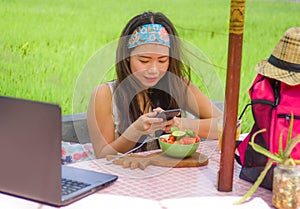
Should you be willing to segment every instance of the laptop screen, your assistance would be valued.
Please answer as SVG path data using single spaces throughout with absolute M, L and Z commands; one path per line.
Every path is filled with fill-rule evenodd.
M 4 97 L 0 97 L 0 139 L 1 143 L 0 150 L 0 163 L 1 167 L 0 178 L 1 191 L 16 193 L 23 196 L 31 198 L 48 198 L 52 195 L 54 200 L 62 197 L 54 191 L 60 188 L 61 168 L 60 160 L 61 120 L 61 114 L 60 107 L 55 105 L 19 99 Z

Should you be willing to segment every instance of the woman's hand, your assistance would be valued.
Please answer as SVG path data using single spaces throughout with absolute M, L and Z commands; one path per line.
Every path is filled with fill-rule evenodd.
M 159 118 L 155 117 L 158 113 L 163 111 L 163 109 L 159 108 L 157 108 L 152 111 L 154 112 L 147 113 L 139 117 L 132 125 L 135 130 L 142 135 L 143 134 L 153 134 L 158 130 L 164 130 L 166 125 L 165 126 L 166 121 L 165 123 L 162 118 Z
M 202 138 L 217 139 L 218 135 L 217 129 L 217 125 L 218 117 L 213 118 L 203 119 L 186 118 L 174 117 L 173 119 L 166 122 L 165 125 L 165 132 L 167 133 L 171 133 L 171 127 L 176 127 L 180 129 L 186 130 L 187 129 L 194 131 L 198 136 Z
M 164 129 L 163 130 L 167 133 L 171 133 L 171 129 L 172 127 L 176 127 L 181 128 L 181 118 L 177 117 L 174 117 L 173 119 L 166 121 L 164 125 L 165 125 Z
M 167 133 L 171 133 L 171 129 L 172 127 L 176 127 L 180 129 L 189 129 L 198 132 L 199 122 L 199 121 L 189 118 L 174 117 L 174 118 L 170 120 L 165 123 L 165 130 L 163 130 Z

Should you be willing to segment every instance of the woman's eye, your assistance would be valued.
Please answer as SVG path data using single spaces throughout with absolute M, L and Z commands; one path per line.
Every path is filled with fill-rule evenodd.
M 165 63 L 169 60 L 167 59 L 162 59 L 164 60 L 159 60 L 160 63 Z
M 148 63 L 150 61 L 146 60 L 138 60 L 142 63 Z

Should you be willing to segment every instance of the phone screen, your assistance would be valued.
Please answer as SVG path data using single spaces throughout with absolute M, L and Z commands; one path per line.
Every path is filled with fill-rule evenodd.
M 162 112 L 158 113 L 156 117 L 161 118 L 163 118 L 165 120 L 170 120 L 174 118 L 175 116 L 179 116 L 181 114 L 179 114 L 181 110 L 179 109 L 173 109 L 169 110 L 166 110 Z

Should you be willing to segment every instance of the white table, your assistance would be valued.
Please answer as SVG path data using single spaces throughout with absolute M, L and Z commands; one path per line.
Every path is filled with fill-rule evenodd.
M 217 141 L 209 141 L 201 142 L 198 151 L 209 156 L 209 161 L 208 165 L 201 167 L 179 168 L 172 168 L 153 166 L 148 166 L 145 170 L 125 168 L 121 166 L 112 164 L 110 165 L 105 165 L 106 159 L 93 160 L 72 164 L 72 166 L 103 172 L 116 174 L 120 177 L 115 183 L 100 191 L 65 207 L 66 208 L 119 208 L 164 208 L 179 209 L 192 206 L 196 208 L 251 208 L 249 209 L 258 208 L 273 208 L 271 203 L 272 195 L 271 191 L 261 188 L 258 189 L 250 200 L 242 205 L 234 206 L 233 202 L 237 200 L 246 193 L 252 184 L 238 178 L 240 167 L 237 163 L 234 168 L 233 192 L 219 192 L 217 189 L 217 177 L 219 169 L 220 153 Z M 13 208 L 13 209 L 34 208 L 39 209 L 52 207 L 27 200 L 0 193 L 0 208 L 6 209 Z

